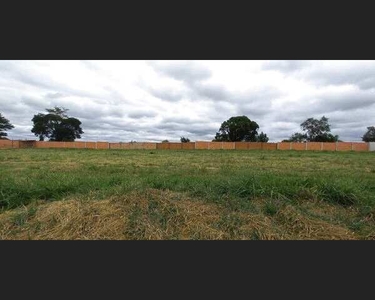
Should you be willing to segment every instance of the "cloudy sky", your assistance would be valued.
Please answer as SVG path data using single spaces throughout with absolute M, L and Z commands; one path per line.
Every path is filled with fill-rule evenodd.
M 299 124 L 310 117 L 319 118 L 324 115 L 329 118 L 332 134 L 338 134 L 343 141 L 360 141 L 368 126 L 375 126 L 375 61 L 255 61 L 226 60 L 218 61 L 140 61 L 116 61 L 112 60 L 84 61 L 4 61 L 0 62 L 0 112 L 16 127 L 7 134 L 14 139 L 37 139 L 31 132 L 33 115 L 55 106 L 61 106 L 69 109 L 68 115 L 81 120 L 83 131 L 82 140 L 123 141 L 179 141 L 181 136 L 189 137 L 192 141 L 213 139 L 222 122 L 233 116 L 245 115 L 259 124 L 260 130 L 268 134 L 270 141 L 279 141 L 302 129 Z

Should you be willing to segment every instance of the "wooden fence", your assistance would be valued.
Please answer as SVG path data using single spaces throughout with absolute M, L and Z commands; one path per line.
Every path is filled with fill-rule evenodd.
M 372 143 L 356 142 L 340 142 L 328 143 L 318 142 L 296 143 L 292 142 L 270 143 L 246 142 L 216 142 L 200 141 L 185 143 L 164 143 L 136 142 L 124 143 L 120 142 L 116 143 L 102 141 L 92 142 L 87 141 L 65 142 L 34 141 L 10 140 L 0 140 L 0 148 L 65 148 L 88 149 L 135 149 L 152 150 L 156 149 L 161 150 L 243 150 L 291 150 L 304 151 L 308 150 L 323 151 L 374 151 Z

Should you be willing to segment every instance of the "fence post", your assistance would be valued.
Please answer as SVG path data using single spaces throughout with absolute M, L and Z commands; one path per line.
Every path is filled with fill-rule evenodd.
M 66 148 L 66 142 L 64 140 L 64 148 Z
M 276 148 L 278 151 L 279 149 L 279 143 L 275 144 L 277 145 Z
M 108 149 L 110 149 L 110 143 L 108 141 Z
M 85 142 L 84 146 L 85 144 L 85 149 L 87 149 L 87 142 L 85 140 L 84 144 Z
M 322 152 L 323 148 L 323 142 L 321 142 L 321 146 L 320 149 Z
M 337 151 L 337 146 L 338 142 L 335 142 L 335 151 Z
M 95 149 L 97 149 L 97 140 L 96 143 L 95 141 L 96 145 Z
M 292 150 L 292 142 L 290 142 L 290 145 L 289 150 Z
M 353 151 L 353 143 L 351 141 L 351 151 Z
M 305 143 L 305 150 L 307 150 L 307 140 Z

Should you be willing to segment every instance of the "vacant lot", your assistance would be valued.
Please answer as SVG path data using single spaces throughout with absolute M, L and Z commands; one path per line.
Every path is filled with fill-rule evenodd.
M 199 150 L 125 150 L 13 149 L 0 151 L 0 239 L 375 239 L 375 152 L 327 152 Z

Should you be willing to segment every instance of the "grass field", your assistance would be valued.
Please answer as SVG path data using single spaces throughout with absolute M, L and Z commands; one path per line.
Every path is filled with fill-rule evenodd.
M 375 239 L 375 153 L 367 152 L 260 151 L 191 150 L 86 150 L 66 149 L 10 149 L 0 151 L 0 239 Z

